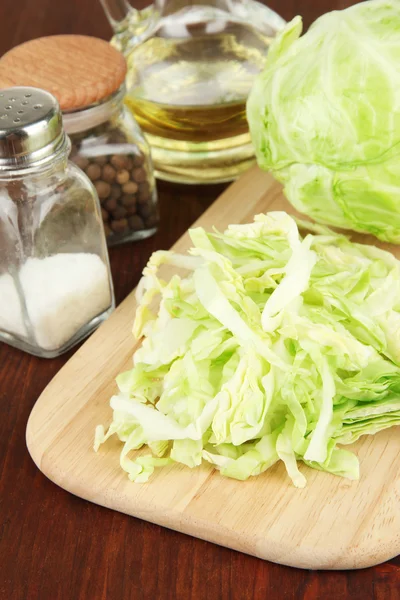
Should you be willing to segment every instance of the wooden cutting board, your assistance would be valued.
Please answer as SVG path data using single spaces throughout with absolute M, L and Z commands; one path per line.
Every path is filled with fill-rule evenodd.
M 132 293 L 64 366 L 44 391 L 34 407 L 27 426 L 27 443 L 29 451 L 38 468 L 51 480 L 69 492 L 98 504 L 231 548 L 282 564 L 311 569 L 347 569 L 367 567 L 384 561 L 400 553 L 400 428 L 395 428 L 367 437 L 353 446 L 361 461 L 361 478 L 357 483 L 300 466 L 308 481 L 307 487 L 301 490 L 294 488 L 281 465 L 276 465 L 265 473 L 246 482 L 225 479 L 209 466 L 192 469 L 176 465 L 158 470 L 148 484 L 132 484 L 119 466 L 120 443 L 111 439 L 95 454 L 92 448 L 95 425 L 110 423 L 109 399 L 116 390 L 114 379 L 118 373 L 130 367 L 135 346 L 131 331 L 135 310 L 135 299 Z M 214 226 L 222 230 L 230 223 L 248 222 L 258 213 L 273 210 L 293 211 L 283 196 L 281 188 L 270 176 L 254 168 L 230 187 L 196 223 L 208 229 Z M 173 248 L 184 252 L 190 244 L 186 233 Z

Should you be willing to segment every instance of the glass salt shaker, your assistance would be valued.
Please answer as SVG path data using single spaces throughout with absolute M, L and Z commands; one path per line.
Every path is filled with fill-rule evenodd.
M 63 129 L 61 112 L 55 98 L 45 91 L 29 87 L 17 87 L 8 89 L 0 89 L 0 246 L 2 250 L 0 257 L 0 340 L 35 355 L 50 358 L 65 352 L 85 337 L 106 318 L 114 308 L 114 298 L 107 251 L 98 198 L 91 182 L 77 166 L 67 160 L 71 144 Z
M 70 158 L 88 175 L 97 191 L 101 205 L 101 212 L 107 239 L 109 245 L 145 238 L 156 232 L 159 220 L 156 190 L 149 147 L 131 112 L 124 105 L 126 62 L 122 54 L 105 41 L 93 37 L 74 35 L 57 35 L 33 40 L 10 50 L 0 59 L 0 86 L 17 85 L 37 85 L 53 94 L 57 99 L 63 113 L 64 128 L 71 140 L 72 146 Z

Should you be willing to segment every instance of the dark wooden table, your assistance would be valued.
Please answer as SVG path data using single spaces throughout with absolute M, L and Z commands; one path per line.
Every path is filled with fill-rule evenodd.
M 356 572 L 314 572 L 294 569 L 269 563 L 105 509 L 76 498 L 52 484 L 35 467 L 28 454 L 25 444 L 25 428 L 31 408 L 43 389 L 70 356 L 49 360 L 41 360 L 0 344 L 0 600 L 98 600 L 102 599 L 239 600 L 251 599 L 280 600 L 344 600 L 400 600 L 400 560 L 396 559 L 378 567 Z M 111 33 L 98 0 L 0 0 L 0 55 L 16 44 L 40 36 L 61 33 L 77 33 L 94 35 L 108 39 Z M 149 240 L 110 250 L 117 301 L 121 301 L 137 283 L 142 269 L 152 251 L 170 246 L 221 192 L 224 186 L 188 187 L 159 183 L 162 223 L 159 233 Z M 301 11 L 306 28 L 321 13 L 355 4 L 350 0 L 269 0 L 269 5 L 288 19 Z

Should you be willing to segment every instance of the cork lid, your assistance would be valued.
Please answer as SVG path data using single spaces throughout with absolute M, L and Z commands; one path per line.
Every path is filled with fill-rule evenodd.
M 36 39 L 17 46 L 4 55 L 0 60 L 0 88 L 8 88 L 14 86 L 31 86 L 44 89 L 51 93 L 57 98 L 62 111 L 74 110 L 86 107 L 98 102 L 117 91 L 124 81 L 126 73 L 126 62 L 122 54 L 105 41 L 94 37 L 75 35 L 58 35 Z

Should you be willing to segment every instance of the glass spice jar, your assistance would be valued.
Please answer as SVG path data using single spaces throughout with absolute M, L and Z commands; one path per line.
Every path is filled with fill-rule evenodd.
M 159 219 L 155 184 L 148 145 L 142 135 L 132 115 L 123 105 L 124 85 L 119 91 L 96 106 L 73 112 L 64 112 L 64 126 L 71 140 L 72 146 L 70 158 L 86 173 L 93 183 L 99 196 L 106 235 L 110 245 L 148 237 L 156 232 Z
M 148 237 L 156 232 L 159 220 L 156 188 L 149 148 L 132 114 L 124 105 L 126 63 L 122 54 L 106 42 L 92 37 L 73 35 L 58 35 L 30 41 L 11 50 L 0 59 L 0 85 L 37 85 L 53 94 L 58 99 L 63 115 L 64 128 L 71 140 L 71 158 L 87 175 L 95 187 L 101 203 L 101 212 L 108 244 L 112 245 Z
M 80 169 L 68 160 L 70 143 L 63 130 L 61 112 L 55 98 L 45 91 L 29 87 L 16 87 L 0 91 L 0 248 L 0 340 L 38 356 L 53 357 L 65 352 L 86 336 L 106 318 L 114 308 L 114 297 L 106 244 L 97 195 L 90 181 Z

